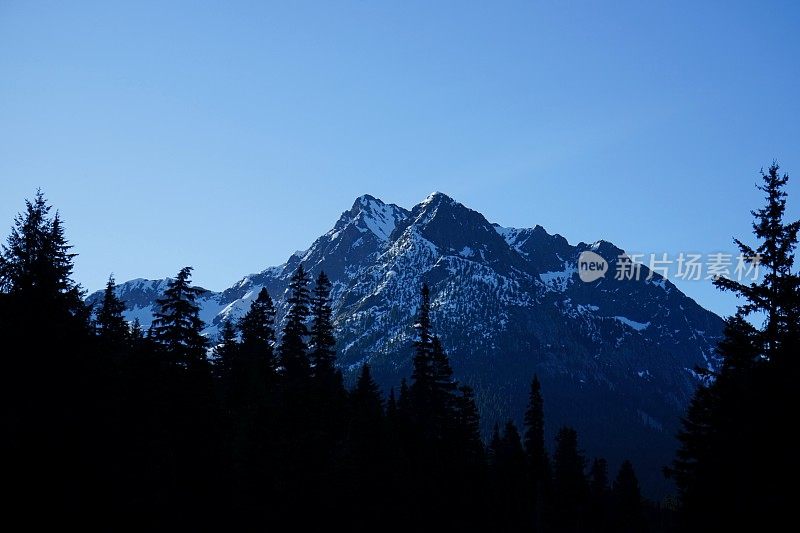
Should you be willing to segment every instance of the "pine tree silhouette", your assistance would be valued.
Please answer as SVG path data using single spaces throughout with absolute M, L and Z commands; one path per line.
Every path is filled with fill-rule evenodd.
M 273 302 L 266 288 L 262 288 L 246 313 L 239 321 L 237 325 L 241 336 L 241 353 L 244 364 L 254 380 L 262 387 L 273 381 L 277 366 L 274 348 L 276 337 L 274 328 L 276 312 Z
M 356 386 L 351 395 L 351 401 L 355 416 L 363 427 L 367 427 L 374 432 L 379 429 L 381 425 L 381 419 L 383 415 L 383 399 L 379 388 L 371 375 L 369 364 L 364 364 L 357 380 Z
M 309 316 L 309 309 L 310 299 L 307 285 L 309 281 L 308 276 L 301 263 L 293 274 L 289 286 L 290 295 L 287 301 L 289 307 L 284 325 L 279 353 L 280 361 L 284 374 L 289 381 L 306 380 L 310 375 L 310 366 L 308 358 L 308 349 L 306 340 L 309 334 L 306 323 Z
M 646 530 L 645 526 L 642 507 L 642 500 L 638 482 L 631 462 L 626 459 L 622 464 L 613 485 L 613 492 L 615 524 L 614 530 L 623 533 L 638 533 Z
M 538 529 L 542 529 L 545 519 L 544 515 L 547 496 L 546 492 L 550 487 L 552 475 L 550 461 L 545 445 L 544 426 L 544 407 L 540 384 L 538 376 L 534 375 L 529 395 L 529 402 L 524 417 L 525 428 L 524 443 L 530 477 L 530 498 L 532 521 Z
M 130 336 L 130 332 L 128 324 L 123 315 L 125 308 L 125 304 L 115 295 L 115 281 L 113 275 L 109 277 L 103 296 L 103 299 L 96 313 L 96 327 L 100 338 L 110 346 L 117 347 L 124 345 Z
M 585 515 L 588 492 L 587 481 L 585 473 L 586 459 L 578 447 L 577 434 L 573 428 L 564 427 L 559 430 L 556 439 L 556 449 L 554 455 L 554 476 L 553 485 L 554 519 L 556 527 L 561 531 L 577 532 L 586 527 L 585 520 Z
M 607 461 L 603 458 L 596 458 L 592 463 L 589 472 L 589 495 L 587 517 L 587 522 L 594 531 L 601 532 L 611 531 L 609 522 L 610 506 L 610 493 L 608 475 L 608 466 Z
M 176 363 L 180 366 L 195 368 L 205 367 L 207 363 L 205 351 L 207 343 L 206 338 L 201 334 L 204 324 L 199 316 L 199 307 L 196 302 L 196 298 L 204 291 L 190 285 L 192 267 L 183 267 L 175 278 L 170 280 L 162 298 L 156 301 L 158 308 L 154 314 L 152 329 L 152 338 L 173 356 Z
M 701 371 L 709 378 L 697 390 L 688 410 L 679 436 L 681 447 L 670 471 L 680 490 L 683 531 L 705 531 L 711 528 L 777 529 L 790 516 L 791 502 L 787 492 L 780 488 L 792 483 L 797 473 L 784 465 L 793 464 L 795 452 L 786 431 L 784 407 L 787 398 L 794 394 L 798 365 L 796 350 L 800 334 L 800 276 L 793 267 L 800 221 L 786 222 L 786 188 L 789 176 L 779 174 L 779 165 L 773 164 L 766 173 L 761 174 L 765 206 L 753 212 L 753 231 L 759 245 L 752 247 L 736 239 L 745 267 L 759 266 L 764 276 L 746 285 L 737 279 L 717 278 L 714 282 L 718 288 L 735 293 L 744 301 L 734 316 L 726 320 L 724 338 L 716 350 L 723 363 L 718 368 Z M 763 327 L 754 327 L 748 319 L 763 319 Z M 764 451 L 764 443 L 769 443 L 769 451 Z
M 322 380 L 330 380 L 334 373 L 335 351 L 335 339 L 333 334 L 332 313 L 330 302 L 330 293 L 331 285 L 328 278 L 324 272 L 320 272 L 315 284 L 311 306 L 311 313 L 312 321 L 310 335 L 310 355 L 314 376 Z
M 21 311 L 36 308 L 38 312 L 47 312 L 47 317 L 56 320 L 65 320 L 65 314 L 85 318 L 86 309 L 82 301 L 82 291 L 79 285 L 72 280 L 74 254 L 64 235 L 63 223 L 58 212 L 50 216 L 51 207 L 39 189 L 33 201 L 25 200 L 26 211 L 15 218 L 14 225 L 6 243 L 0 247 L 0 291 L 17 300 L 18 307 Z M 47 308 L 40 306 L 47 301 Z
M 224 381 L 224 389 L 228 387 L 231 376 L 232 370 L 236 366 L 239 350 L 236 328 L 230 320 L 225 320 L 222 324 L 216 344 L 213 349 L 214 361 L 214 376 L 218 379 Z

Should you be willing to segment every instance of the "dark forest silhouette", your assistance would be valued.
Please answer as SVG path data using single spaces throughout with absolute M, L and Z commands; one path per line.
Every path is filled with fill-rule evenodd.
M 263 288 L 241 319 L 224 323 L 213 344 L 204 335 L 189 266 L 169 282 L 149 330 L 126 322 L 112 276 L 97 309 L 86 307 L 80 286 L 72 279 L 73 257 L 61 220 L 39 192 L 18 217 L 0 257 L 0 337 L 3 341 L 4 478 L 10 495 L 6 505 L 33 526 L 49 518 L 107 529 L 170 526 L 204 529 L 216 526 L 317 529 L 336 524 L 356 531 L 385 529 L 586 532 L 684 531 L 778 519 L 787 514 L 788 498 L 780 482 L 796 479 L 784 405 L 798 379 L 793 351 L 797 346 L 800 280 L 792 270 L 799 223 L 784 224 L 786 178 L 774 164 L 763 177 L 768 204 L 755 213 L 756 250 L 736 241 L 747 257 L 759 253 L 767 274 L 761 282 L 746 286 L 721 278 L 715 284 L 741 294 L 747 303 L 727 323 L 726 335 L 718 350 L 722 363 L 699 388 L 684 422 L 679 455 L 667 471 L 679 487 L 680 505 L 656 505 L 642 500 L 633 465 L 626 461 L 611 480 L 605 459 L 587 460 L 574 429 L 561 427 L 551 455 L 544 439 L 544 395 L 536 375 L 532 377 L 529 403 L 522 429 L 509 420 L 484 443 L 479 432 L 479 415 L 471 388 L 455 379 L 445 349 L 430 322 L 430 294 L 426 284 L 421 289 L 411 376 L 383 395 L 364 363 L 349 391 L 337 366 L 328 277 L 322 272 L 313 283 L 301 263 L 291 279 L 286 319 L 278 325 L 272 296 Z M 755 311 L 767 316 L 763 328 L 752 327 L 744 318 Z

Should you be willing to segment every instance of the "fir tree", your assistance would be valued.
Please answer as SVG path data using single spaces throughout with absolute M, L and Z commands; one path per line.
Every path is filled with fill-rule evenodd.
M 302 380 L 310 376 L 310 367 L 306 339 L 309 334 L 306 323 L 309 316 L 309 305 L 310 301 L 308 287 L 309 278 L 301 263 L 292 276 L 289 287 L 290 295 L 287 302 L 289 307 L 283 329 L 280 350 L 280 362 L 286 377 L 291 381 Z
M 773 164 L 766 173 L 761 172 L 762 184 L 759 189 L 765 193 L 765 206 L 753 212 L 753 231 L 759 245 L 752 247 L 736 239 L 745 267 L 758 267 L 764 275 L 748 284 L 722 277 L 713 281 L 718 288 L 737 294 L 745 302 L 726 323 L 724 338 L 716 349 L 723 363 L 715 370 L 705 370 L 706 383 L 699 387 L 690 405 L 679 436 L 681 446 L 670 472 L 679 487 L 684 530 L 688 531 L 733 528 L 767 529 L 776 527 L 788 514 L 792 504 L 785 490 L 780 489 L 797 476 L 784 466 L 793 463 L 795 452 L 786 433 L 783 406 L 787 398 L 794 394 L 798 364 L 796 348 L 800 334 L 800 277 L 793 266 L 800 221 L 786 222 L 786 188 L 788 176 L 779 174 L 777 164 Z M 763 326 L 755 327 L 748 319 L 763 317 Z M 762 446 L 770 442 L 768 451 Z
M 129 337 L 134 345 L 141 342 L 144 338 L 145 335 L 138 317 L 136 317 L 130 326 L 129 331 Z
M 540 486 L 546 483 L 550 475 L 549 459 L 545 445 L 544 428 L 544 417 L 543 400 L 541 392 L 541 387 L 538 376 L 534 376 L 531 385 L 528 406 L 524 416 L 525 428 L 524 443 L 531 475 L 531 479 L 535 486 Z
M 217 345 L 213 347 L 214 363 L 214 373 L 215 377 L 224 381 L 228 380 L 231 374 L 231 370 L 235 365 L 239 347 L 236 330 L 233 324 L 230 320 L 225 320 L 222 324 L 217 341 Z
M 626 459 L 622 464 L 613 485 L 613 491 L 615 526 L 614 530 L 623 533 L 638 533 L 645 530 L 642 508 L 642 500 L 638 482 L 631 462 Z
M 82 290 L 72 279 L 74 254 L 65 237 L 62 221 L 58 212 L 50 216 L 51 208 L 40 189 L 33 200 L 25 200 L 26 210 L 15 218 L 14 225 L 6 243 L 0 249 L 0 290 L 20 302 L 17 309 L 30 309 L 37 308 L 39 312 L 46 311 L 49 316 L 57 320 L 64 320 L 65 313 L 80 318 L 85 317 L 86 309 L 82 302 Z
M 391 420 L 396 420 L 398 409 L 397 402 L 395 394 L 394 387 L 391 387 L 389 395 L 387 400 L 386 409 L 387 418 Z
M 398 413 L 409 417 L 411 409 L 410 389 L 405 378 L 402 378 L 397 402 Z
M 432 402 L 433 376 L 434 371 L 432 358 L 433 344 L 433 336 L 431 331 L 430 312 L 430 292 L 426 282 L 421 288 L 421 301 L 416 324 L 417 338 L 414 344 L 413 368 L 412 377 L 413 382 L 411 392 L 416 411 L 421 414 L 429 411 Z
M 522 529 L 522 525 L 527 523 L 527 503 L 528 492 L 526 488 L 527 479 L 526 472 L 526 459 L 519 432 L 513 422 L 509 420 L 505 424 L 502 437 L 496 425 L 490 446 L 492 459 L 491 463 L 494 493 L 494 505 L 499 511 L 497 515 L 500 522 L 498 530 L 509 531 Z
M 427 438 L 437 440 L 446 440 L 453 429 L 451 424 L 455 416 L 455 392 L 458 385 L 453 378 L 453 372 L 446 354 L 439 338 L 432 333 L 430 318 L 430 294 L 427 284 L 423 284 L 421 295 L 421 303 L 416 326 L 417 336 L 413 361 L 413 383 L 410 391 L 413 413 L 413 417 Z
M 458 385 L 453 378 L 453 372 L 447 355 L 438 336 L 434 336 L 431 343 L 431 350 L 430 354 L 431 362 L 431 377 L 430 381 L 433 394 L 432 395 L 435 407 L 439 410 L 444 418 L 450 418 L 452 404 L 454 393 Z
M 544 415 L 543 398 L 541 392 L 541 387 L 538 376 L 534 375 L 529 395 L 529 402 L 524 417 L 525 430 L 524 437 L 524 445 L 527 458 L 528 470 L 530 474 L 530 500 L 532 508 L 532 521 L 538 529 L 542 529 L 544 520 L 544 511 L 546 496 L 545 492 L 549 487 L 551 479 L 551 471 L 550 462 L 545 445 L 544 426 Z
M 113 275 L 110 276 L 105 289 L 102 302 L 96 314 L 96 327 L 98 331 L 98 335 L 108 344 L 112 346 L 121 346 L 130 336 L 130 331 L 127 323 L 123 315 L 125 309 L 125 305 L 116 295 L 115 291 L 116 287 Z
M 257 345 L 261 348 L 269 347 L 271 348 L 275 341 L 274 321 L 275 321 L 276 312 L 273 301 L 266 288 L 262 288 L 259 292 L 256 298 L 252 303 L 248 311 L 238 322 L 237 326 L 241 336 L 242 344 L 247 345 Z
M 315 284 L 311 306 L 311 313 L 312 321 L 310 335 L 310 358 L 313 369 L 314 376 L 322 380 L 330 380 L 334 373 L 335 351 L 335 339 L 333 334 L 332 313 L 330 302 L 330 295 L 331 283 L 324 272 L 320 272 Z
M 797 365 L 794 351 L 800 333 L 798 325 L 800 321 L 800 275 L 793 270 L 800 220 L 785 222 L 788 175 L 779 175 L 779 165 L 773 162 L 767 173 L 761 172 L 762 184 L 758 188 L 765 193 L 765 206 L 750 213 L 754 216 L 753 233 L 760 242 L 755 249 L 738 239 L 734 239 L 746 264 L 753 267 L 758 266 L 766 271 L 762 280 L 748 285 L 726 277 L 718 277 L 714 282 L 720 289 L 733 292 L 747 302 L 738 308 L 737 316 L 744 317 L 757 313 L 764 313 L 765 319 L 762 333 L 764 356 L 777 366 Z
M 591 525 L 593 530 L 599 532 L 609 531 L 610 526 L 608 517 L 610 510 L 609 486 L 607 461 L 603 458 L 596 458 L 592 463 L 589 472 L 589 493 L 587 517 L 587 523 Z
M 383 402 L 379 387 L 372 377 L 369 365 L 365 363 L 362 368 L 357 381 L 356 386 L 351 395 L 351 401 L 355 415 L 363 425 L 368 426 L 375 430 L 380 429 L 380 421 L 383 414 Z
M 473 389 L 467 385 L 458 386 L 458 394 L 454 400 L 455 447 L 468 463 L 474 465 L 481 462 L 483 458 L 483 446 L 480 433 L 480 419 Z
M 557 527 L 564 531 L 580 531 L 584 526 L 584 517 L 588 488 L 585 474 L 586 460 L 578 446 L 577 435 L 576 431 L 569 427 L 564 427 L 559 430 L 556 439 L 556 449 L 554 455 L 554 478 L 553 483 L 554 519 Z
M 195 367 L 203 367 L 207 362 L 205 352 L 207 341 L 201 332 L 204 327 L 204 323 L 199 317 L 199 307 L 196 302 L 196 298 L 202 293 L 202 289 L 190 285 L 192 267 L 184 267 L 179 272 L 175 279 L 170 280 L 162 298 L 157 300 L 158 308 L 154 315 L 151 331 L 153 340 L 170 354 L 180 366 Z
M 275 336 L 274 326 L 276 311 L 272 300 L 266 288 L 262 288 L 248 311 L 238 322 L 238 329 L 241 334 L 241 346 L 242 356 L 245 360 L 249 371 L 256 374 L 254 378 L 263 382 L 271 380 L 276 370 L 276 364 L 274 352 Z

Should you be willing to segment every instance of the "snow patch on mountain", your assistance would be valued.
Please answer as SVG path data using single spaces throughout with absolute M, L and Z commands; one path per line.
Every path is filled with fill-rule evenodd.
M 615 316 L 611 317 L 618 321 L 633 329 L 637 331 L 642 331 L 650 326 L 650 322 L 638 322 L 630 319 L 623 316 Z
M 539 274 L 540 280 L 551 290 L 558 292 L 564 292 L 577 272 L 576 265 L 565 263 L 563 270 L 550 272 L 546 272 Z

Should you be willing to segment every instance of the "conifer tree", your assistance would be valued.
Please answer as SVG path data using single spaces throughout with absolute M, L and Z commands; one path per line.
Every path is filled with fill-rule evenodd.
M 386 405 L 386 412 L 388 418 L 392 418 L 396 417 L 397 413 L 397 402 L 394 390 L 394 387 L 391 387 L 390 390 Z
M 750 213 L 754 216 L 753 233 L 760 243 L 754 248 L 738 239 L 734 239 L 744 261 L 749 266 L 756 266 L 765 271 L 762 280 L 747 285 L 737 280 L 719 276 L 714 282 L 720 289 L 733 292 L 747 302 L 738 308 L 737 316 L 744 317 L 757 313 L 764 313 L 765 319 L 762 333 L 764 356 L 776 366 L 797 368 L 797 358 L 794 351 L 800 333 L 798 326 L 800 321 L 800 273 L 794 271 L 795 250 L 797 245 L 800 220 L 789 222 L 785 221 L 788 175 L 780 175 L 778 163 L 772 163 L 767 173 L 761 172 L 762 184 L 757 187 L 765 194 L 765 206 Z
M 310 358 L 313 369 L 314 376 L 324 381 L 331 379 L 334 373 L 335 351 L 335 339 L 333 334 L 332 313 L 330 302 L 331 283 L 324 272 L 320 272 L 315 285 L 311 305 L 311 313 L 312 321 L 310 335 Z
M 217 341 L 217 345 L 213 347 L 214 363 L 214 373 L 215 377 L 223 381 L 227 386 L 227 381 L 230 377 L 232 368 L 235 366 L 239 347 L 236 330 L 230 319 L 223 321 Z
M 554 455 L 554 476 L 553 485 L 554 519 L 557 526 L 565 531 L 580 531 L 584 526 L 588 490 L 585 472 L 586 464 L 586 459 L 578 447 L 577 434 L 573 428 L 564 427 L 559 430 L 556 439 L 556 449 Z
M 253 378 L 263 382 L 271 381 L 276 369 L 276 364 L 274 352 L 275 336 L 274 326 L 276 311 L 272 300 L 266 288 L 262 288 L 248 311 L 238 322 L 238 329 L 241 334 L 241 352 L 249 372 L 256 374 Z
M 251 344 L 258 344 L 261 348 L 266 347 L 271 347 L 275 340 L 274 324 L 276 312 L 273 301 L 266 288 L 261 288 L 256 298 L 252 303 L 248 311 L 239 321 L 237 325 L 238 329 L 241 334 L 242 344 L 246 345 Z
M 280 350 L 280 362 L 286 377 L 291 381 L 302 380 L 310 376 L 310 366 L 308 358 L 308 349 L 306 340 L 309 334 L 306 323 L 309 316 L 309 308 L 310 300 L 308 288 L 308 276 L 301 263 L 292 276 L 289 287 L 290 295 L 288 301 L 289 308 L 283 329 Z
M 638 482 L 631 462 L 626 459 L 622 464 L 613 485 L 613 491 L 615 526 L 614 530 L 623 533 L 638 533 L 645 530 L 645 526 L 642 509 L 642 500 Z
M 0 247 L 0 291 L 19 301 L 18 309 L 38 309 L 39 313 L 46 312 L 54 320 L 64 320 L 65 313 L 80 318 L 85 317 L 86 309 L 82 301 L 82 290 L 72 279 L 74 254 L 64 235 L 63 223 L 58 212 L 50 216 L 51 207 L 39 189 L 33 201 L 25 200 L 26 210 L 15 218 L 14 225 L 6 243 Z
M 40 190 L 33 200 L 25 200 L 25 211 L 16 216 L 9 236 L 0 249 L 0 336 L 3 340 L 4 369 L 0 374 L 0 403 L 3 407 L 3 476 L 6 486 L 14 487 L 5 507 L 12 509 L 32 502 L 19 500 L 35 496 L 38 502 L 45 501 L 53 512 L 61 515 L 81 506 L 83 501 L 107 501 L 98 486 L 108 482 L 108 471 L 103 463 L 111 454 L 105 452 L 117 443 L 110 441 L 112 416 L 115 385 L 108 357 L 98 357 L 92 341 L 91 311 L 82 301 L 82 291 L 72 278 L 74 255 L 66 238 L 62 220 L 58 212 L 54 213 Z
M 383 414 L 383 400 L 378 385 L 371 376 L 370 367 L 366 362 L 363 366 L 357 381 L 356 386 L 351 395 L 351 401 L 354 411 L 356 417 L 363 426 L 368 426 L 374 430 L 380 429 L 380 421 Z
M 541 392 L 541 386 L 537 375 L 532 379 L 528 406 L 524 416 L 525 428 L 524 443 L 533 484 L 539 487 L 546 483 L 550 475 L 549 459 L 545 445 L 544 428 L 544 415 L 543 400 Z
M 406 378 L 402 378 L 397 402 L 398 413 L 409 417 L 411 409 L 410 390 L 408 386 Z
M 430 318 L 430 293 L 427 284 L 423 284 L 421 292 L 421 302 L 416 326 L 417 338 L 414 345 L 415 351 L 413 358 L 413 382 L 410 392 L 414 419 L 427 439 L 446 440 L 453 431 L 452 424 L 455 417 L 455 392 L 458 385 L 453 378 L 453 372 L 446 354 L 439 338 L 432 333 Z
M 432 358 L 433 344 L 433 336 L 431 331 L 430 312 L 430 293 L 427 283 L 424 283 L 421 290 L 421 301 L 416 324 L 417 336 L 414 345 L 413 368 L 412 377 L 413 383 L 410 391 L 418 414 L 428 412 L 432 403 L 433 375 L 434 371 Z
M 593 461 L 589 471 L 589 495 L 587 515 L 587 523 L 590 524 L 594 531 L 602 532 L 609 531 L 610 526 L 609 522 L 610 504 L 609 491 L 608 468 L 607 461 L 603 458 L 595 458 Z
M 205 325 L 199 317 L 199 307 L 196 302 L 196 298 L 202 293 L 202 289 L 190 285 L 192 267 L 183 267 L 175 278 L 170 280 L 162 298 L 157 300 L 158 309 L 154 314 L 154 318 L 151 329 L 153 340 L 170 354 L 179 366 L 194 368 L 204 367 L 207 363 L 205 352 L 207 341 L 201 332 Z
M 608 489 L 608 468 L 607 461 L 603 458 L 596 458 L 592 463 L 589 474 L 589 485 L 590 493 L 595 497 L 602 497 Z
M 544 516 L 546 496 L 545 492 L 549 488 L 552 474 L 549 457 L 545 446 L 544 425 L 544 415 L 543 398 L 541 392 L 541 387 L 538 376 L 534 375 L 531 385 L 528 405 L 524 417 L 525 432 L 524 437 L 524 446 L 527 458 L 528 471 L 530 475 L 530 484 L 529 488 L 532 519 L 537 529 L 542 529 L 545 518 Z
M 130 326 L 129 331 L 129 337 L 134 345 L 141 342 L 144 338 L 144 332 L 137 316 Z
M 103 299 L 96 313 L 96 326 L 99 335 L 108 345 L 115 346 L 121 346 L 130 337 L 130 333 L 128 325 L 123 315 L 125 309 L 125 305 L 116 295 L 115 291 L 116 287 L 113 275 L 109 277 L 103 296 Z
M 466 385 L 458 386 L 458 394 L 454 400 L 455 446 L 468 463 L 477 464 L 483 460 L 483 446 L 480 433 L 480 419 L 473 389 Z
M 493 490 L 494 488 L 494 505 L 498 510 L 499 530 L 510 531 L 521 529 L 522 524 L 527 522 L 527 503 L 528 492 L 526 488 L 527 479 L 526 470 L 526 459 L 520 436 L 515 424 L 510 420 L 505 424 L 502 436 L 496 425 L 491 444 Z
M 435 407 L 440 411 L 443 418 L 450 418 L 454 393 L 458 385 L 453 378 L 453 371 L 440 339 L 437 335 L 432 338 L 430 355 L 431 361 L 431 379 L 430 379 Z
M 718 288 L 735 293 L 744 301 L 734 316 L 726 320 L 724 337 L 716 349 L 723 364 L 704 372 L 709 379 L 696 390 L 679 435 L 681 446 L 670 472 L 679 488 L 684 531 L 699 531 L 711 528 L 773 528 L 788 516 L 791 503 L 786 491 L 778 488 L 793 482 L 797 475 L 784 465 L 794 463 L 795 451 L 786 432 L 783 405 L 794 393 L 799 362 L 796 353 L 800 332 L 800 277 L 794 265 L 800 221 L 786 221 L 787 175 L 780 175 L 778 164 L 773 164 L 766 173 L 762 171 L 759 189 L 765 193 L 764 207 L 753 211 L 753 232 L 758 242 L 755 248 L 735 239 L 742 257 L 743 274 L 757 266 L 763 276 L 746 284 L 739 279 L 718 278 L 713 281 Z M 763 317 L 763 325 L 756 328 L 751 322 Z M 768 451 L 762 447 L 765 442 L 771 443 Z

